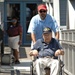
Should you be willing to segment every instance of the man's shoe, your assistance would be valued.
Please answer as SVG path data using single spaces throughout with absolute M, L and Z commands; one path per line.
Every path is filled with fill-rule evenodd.
M 15 64 L 20 64 L 20 62 L 21 61 L 17 60 L 16 59 Z

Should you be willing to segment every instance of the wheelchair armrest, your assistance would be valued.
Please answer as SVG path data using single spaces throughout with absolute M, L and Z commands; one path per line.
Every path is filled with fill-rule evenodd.
M 32 56 L 31 58 L 33 62 L 37 59 L 38 59 L 38 57 Z

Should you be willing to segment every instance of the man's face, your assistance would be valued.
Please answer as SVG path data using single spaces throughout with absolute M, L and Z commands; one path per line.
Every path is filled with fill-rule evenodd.
M 43 36 L 44 42 L 49 43 L 50 42 L 52 37 L 52 33 L 51 32 L 49 33 L 44 33 Z
M 47 10 L 41 10 L 37 12 L 39 13 L 37 14 L 39 14 L 41 19 L 44 20 L 46 16 L 47 12 Z

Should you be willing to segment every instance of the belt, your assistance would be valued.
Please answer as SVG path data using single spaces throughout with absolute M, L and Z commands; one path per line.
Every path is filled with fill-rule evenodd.
M 53 58 L 50 56 L 46 56 L 43 58 Z
M 53 58 L 50 56 L 41 56 L 43 57 L 38 57 L 41 58 Z

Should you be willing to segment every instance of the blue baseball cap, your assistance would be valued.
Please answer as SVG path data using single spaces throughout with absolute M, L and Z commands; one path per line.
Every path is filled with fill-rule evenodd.
M 53 31 L 48 27 L 45 27 L 43 30 L 43 34 L 45 33 L 49 33 Z

